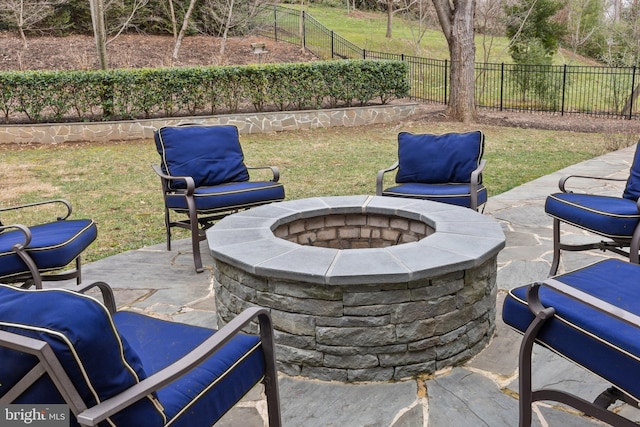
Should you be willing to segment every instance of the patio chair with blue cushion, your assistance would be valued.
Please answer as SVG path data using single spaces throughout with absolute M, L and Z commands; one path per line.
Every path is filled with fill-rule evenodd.
M 552 194 L 547 197 L 545 205 L 545 212 L 553 218 L 553 259 L 549 275 L 555 275 L 558 270 L 562 251 L 583 251 L 597 249 L 604 251 L 609 251 L 628 258 L 632 262 L 637 264 L 639 259 L 640 235 L 640 209 L 638 200 L 640 195 L 640 150 L 636 147 L 629 177 L 625 179 L 579 175 L 573 175 L 563 176 L 559 182 L 559 188 L 561 192 Z M 567 188 L 567 181 L 579 179 L 626 182 L 626 186 L 621 196 L 590 194 L 583 192 L 575 192 Z M 605 238 L 605 240 L 584 244 L 562 242 L 561 226 L 562 222 Z
M 97 282 L 77 292 L 63 289 L 28 290 L 0 284 L 0 404 L 28 408 L 32 405 L 68 405 L 73 425 L 94 426 L 162 426 L 209 427 L 218 420 L 258 383 L 263 382 L 267 401 L 269 425 L 280 426 L 279 397 L 271 320 L 267 311 L 259 307 L 248 308 L 219 330 L 171 322 L 128 311 L 116 311 L 112 292 L 108 284 Z M 239 331 L 255 320 L 259 322 L 259 335 L 244 334 Z M 96 288 L 102 291 L 104 304 L 85 293 Z
M 161 157 L 161 165 L 153 165 L 154 170 L 161 177 L 165 209 L 165 221 L 167 241 L 167 249 L 171 251 L 171 227 L 185 228 L 191 231 L 192 248 L 196 271 L 203 271 L 199 242 L 206 238 L 205 230 L 222 217 L 238 211 L 261 205 L 284 200 L 285 195 L 284 186 L 279 182 L 279 169 L 273 166 L 259 167 L 247 167 L 244 162 L 244 155 L 240 144 L 238 130 L 235 126 L 227 125 L 217 126 L 184 125 L 163 127 L 154 134 L 157 150 Z M 268 170 L 269 180 L 251 180 L 249 171 Z M 171 212 L 188 216 L 184 219 L 172 220 Z
M 97 227 L 92 219 L 69 219 L 73 209 L 69 202 L 60 199 L 0 208 L 0 215 L 12 213 L 12 219 L 21 212 L 39 209 L 47 205 L 61 207 L 64 213 L 53 221 L 29 225 L 20 223 L 6 224 L 0 223 L 0 282 L 9 283 L 23 283 L 23 287 L 35 286 L 42 289 L 42 282 L 76 279 L 77 285 L 81 283 L 81 265 L 80 254 L 97 238 Z M 65 269 L 71 262 L 75 262 L 75 268 Z
M 377 175 L 376 188 L 376 195 L 424 199 L 462 206 L 477 210 L 487 202 L 487 191 L 482 182 L 482 172 L 486 162 L 482 158 L 484 147 L 484 134 L 480 131 L 464 133 L 448 133 L 443 135 L 398 133 L 398 160 L 391 167 L 379 171 Z M 396 170 L 395 185 L 384 189 L 384 174 Z
M 611 405 L 619 400 L 637 408 L 640 397 L 640 266 L 619 259 L 607 259 L 592 265 L 530 285 L 518 287 L 510 291 L 505 300 L 502 312 L 503 319 L 507 325 L 524 334 L 519 353 L 519 390 L 520 426 L 530 426 L 532 421 L 532 403 L 538 401 L 553 401 L 566 404 L 586 414 L 616 426 L 638 426 L 634 422 L 621 416 L 625 411 L 610 411 Z M 597 396 L 590 396 L 555 385 L 541 385 L 533 390 L 532 354 L 534 343 L 544 346 L 605 380 L 611 386 Z M 544 366 L 538 366 L 535 371 L 544 370 Z M 628 412 L 626 416 L 638 416 Z M 554 383 L 559 384 L 556 377 Z

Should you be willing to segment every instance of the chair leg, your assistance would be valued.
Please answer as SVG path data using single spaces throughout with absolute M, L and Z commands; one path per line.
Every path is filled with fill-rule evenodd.
M 79 254 L 75 261 L 76 269 L 76 285 L 80 285 L 82 281 L 81 267 L 81 263 L 80 256 Z
M 171 227 L 172 225 L 170 219 L 170 212 L 165 202 L 165 223 L 166 239 L 166 243 L 167 251 L 171 251 Z
M 200 248 L 200 241 L 202 240 L 200 237 L 200 230 L 195 203 L 192 197 L 187 197 L 187 203 L 189 210 L 190 226 L 192 245 L 192 249 L 195 268 L 197 273 L 200 273 L 204 271 L 201 255 Z
M 274 335 L 271 320 L 267 315 L 259 315 L 258 318 L 260 325 L 260 332 L 262 345 L 265 358 L 265 376 L 264 381 L 265 393 L 267 401 L 267 405 L 269 422 L 269 427 L 278 427 L 282 426 L 279 396 L 278 383 L 278 377 L 275 354 Z
M 560 221 L 554 217 L 553 222 L 553 257 L 552 264 L 550 270 L 549 276 L 553 276 L 557 274 L 558 266 L 559 268 L 560 254 Z

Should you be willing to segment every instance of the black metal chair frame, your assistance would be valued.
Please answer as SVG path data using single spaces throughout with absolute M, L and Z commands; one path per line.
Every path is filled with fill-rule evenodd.
M 598 242 L 583 244 L 568 244 L 561 241 L 561 222 L 558 218 L 553 218 L 553 258 L 550 270 L 549 276 L 556 275 L 559 266 L 561 255 L 561 251 L 584 251 L 597 249 L 604 252 L 609 251 L 628 258 L 630 262 L 636 264 L 640 263 L 640 224 L 634 231 L 631 239 L 612 239 L 602 240 Z M 588 176 L 584 175 L 566 175 L 560 179 L 558 185 L 561 192 L 566 193 L 572 192 L 566 186 L 568 180 L 573 178 L 615 182 L 626 182 L 626 179 Z M 637 203 L 639 212 L 640 212 L 640 198 Z
M 269 425 L 273 427 L 281 426 L 281 418 L 273 330 L 270 315 L 266 309 L 259 307 L 252 307 L 245 310 L 185 356 L 162 370 L 148 377 L 123 392 L 92 407 L 88 408 L 47 342 L 0 330 L 0 346 L 34 355 L 38 358 L 39 362 L 22 380 L 0 397 L 0 404 L 10 404 L 43 375 L 49 375 L 80 425 L 85 426 L 96 426 L 103 420 L 178 379 L 215 353 L 251 322 L 257 319 L 260 329 L 260 338 L 265 358 L 265 376 L 263 380 L 267 402 Z M 102 293 L 104 304 L 110 313 L 115 313 L 116 309 L 114 296 L 110 286 L 103 282 L 97 282 L 75 291 L 82 293 L 97 287 Z
M 31 232 L 27 226 L 20 224 L 9 224 L 5 225 L 0 222 L 0 233 L 6 230 L 19 230 L 24 236 L 24 241 L 13 246 L 13 250 L 26 264 L 30 272 L 22 275 L 18 275 L 3 279 L 3 281 L 13 283 L 23 283 L 22 288 L 28 288 L 34 285 L 38 289 L 42 288 L 43 281 L 61 281 L 65 280 L 76 279 L 76 284 L 80 286 L 82 279 L 81 260 L 79 255 L 75 260 L 75 268 L 65 271 L 49 272 L 41 271 L 26 250 L 32 238 Z M 69 218 L 72 212 L 72 207 L 70 203 L 63 199 L 54 199 L 25 204 L 0 208 L 0 212 L 5 212 L 45 205 L 50 204 L 62 204 L 66 209 L 66 213 L 62 216 L 55 218 L 59 221 Z
M 204 271 L 200 247 L 200 242 L 206 239 L 206 230 L 212 226 L 219 220 L 228 215 L 257 206 L 264 203 L 245 205 L 231 208 L 226 207 L 214 212 L 210 212 L 206 214 L 199 214 L 194 198 L 194 194 L 196 189 L 194 179 L 188 176 L 173 176 L 165 174 L 159 165 L 155 164 L 152 167 L 156 174 L 161 178 L 165 213 L 165 222 L 167 250 L 171 251 L 171 228 L 175 227 L 190 230 L 191 234 L 191 242 L 195 267 L 197 272 Z M 166 201 L 167 195 L 184 195 L 188 207 L 188 211 L 182 212 L 168 207 Z M 247 170 L 270 170 L 272 176 L 271 181 L 278 182 L 280 177 L 279 170 L 276 166 L 266 166 L 262 167 L 247 167 Z M 171 188 L 170 181 L 183 181 L 186 185 L 186 189 L 177 189 Z M 187 219 L 172 220 L 171 211 L 181 214 L 187 215 Z
M 607 314 L 640 327 L 640 317 L 634 314 L 609 305 L 605 302 L 573 288 L 557 280 L 549 279 L 544 281 L 532 284 L 527 291 L 527 301 L 529 308 L 535 317 L 525 332 L 519 351 L 519 397 L 520 427 L 530 426 L 532 421 L 532 403 L 538 401 L 553 401 L 566 404 L 590 416 L 612 425 L 626 427 L 638 426 L 637 424 L 607 408 L 618 400 L 640 408 L 637 400 L 620 390 L 614 385 L 603 392 L 592 402 L 562 390 L 550 388 L 532 389 L 532 351 L 538 333 L 545 323 L 555 315 L 555 309 L 551 307 L 545 307 L 541 302 L 539 296 L 539 290 L 541 286 L 549 287 L 570 297 L 578 300 Z

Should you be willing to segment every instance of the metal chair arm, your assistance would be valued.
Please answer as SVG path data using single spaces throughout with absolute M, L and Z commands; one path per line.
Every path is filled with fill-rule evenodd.
M 249 170 L 270 170 L 272 174 L 272 178 L 270 181 L 274 182 L 278 182 L 280 177 L 279 168 L 275 166 L 263 166 L 251 167 L 247 166 L 248 171 Z
M 600 177 L 584 175 L 566 175 L 561 177 L 558 184 L 560 191 L 567 193 L 572 193 L 573 191 L 566 189 L 566 184 L 568 180 L 574 178 L 583 179 L 598 180 L 616 182 L 625 182 L 628 180 L 625 178 L 618 178 Z
M 385 169 L 379 170 L 377 174 L 376 183 L 376 195 L 382 195 L 384 175 L 388 172 L 390 172 L 398 168 L 399 167 L 399 163 L 397 160 L 393 165 Z
M 163 188 L 165 191 L 177 191 L 170 188 L 168 183 L 172 181 L 185 181 L 187 189 L 184 190 L 186 195 L 192 195 L 195 190 L 195 183 L 192 177 L 188 176 L 174 176 L 165 174 L 157 164 L 152 164 L 151 166 L 155 172 L 163 181 Z M 181 192 L 183 189 L 180 189 Z
M 71 215 L 72 211 L 72 206 L 67 200 L 63 199 L 50 199 L 52 200 L 47 200 L 25 204 L 11 206 L 0 208 L 0 212 L 7 211 L 16 210 L 49 204 L 61 204 L 65 206 L 67 211 L 65 215 L 61 217 L 57 217 L 58 220 L 63 220 L 67 218 Z
M 32 237 L 31 231 L 27 226 L 20 224 L 9 224 L 0 226 L 0 233 L 10 229 L 16 229 L 21 232 L 25 236 L 25 240 L 23 242 L 14 244 L 12 249 L 16 250 L 24 248 L 28 246 L 31 241 Z
M 615 306 L 611 304 L 553 278 L 549 278 L 542 282 L 538 282 L 531 285 L 527 291 L 527 300 L 532 313 L 539 317 L 545 313 L 547 317 L 553 316 L 554 309 L 550 307 L 545 308 L 540 301 L 539 294 L 540 287 L 544 286 L 586 305 L 590 306 L 606 315 L 627 323 L 632 326 L 640 328 L 640 316 Z
M 99 289 L 102 295 L 103 300 L 103 304 L 111 314 L 115 313 L 117 310 L 115 302 L 115 297 L 112 289 L 107 283 L 103 282 L 95 282 L 90 284 L 74 290 L 74 291 L 78 293 L 85 294 L 89 291 L 95 288 Z
M 259 307 L 252 307 L 245 310 L 197 347 L 177 361 L 160 371 L 150 376 L 116 396 L 86 410 L 77 416 L 80 425 L 95 426 L 102 421 L 148 395 L 158 390 L 189 372 L 220 349 L 254 319 L 258 318 L 260 325 L 261 341 L 270 340 L 273 334 L 270 315 L 266 309 Z

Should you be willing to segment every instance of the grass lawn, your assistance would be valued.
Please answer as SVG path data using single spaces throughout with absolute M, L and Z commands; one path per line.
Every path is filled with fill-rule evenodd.
M 376 173 L 380 169 L 391 165 L 396 158 L 396 136 L 399 131 L 439 133 L 480 129 L 486 133 L 485 158 L 487 162 L 484 179 L 491 195 L 499 194 L 521 184 L 565 167 L 635 142 L 621 137 L 621 146 L 612 146 L 612 135 L 464 125 L 453 123 L 425 123 L 409 121 L 401 123 L 349 128 L 340 127 L 302 131 L 291 131 L 266 134 L 240 135 L 247 165 L 277 165 L 289 199 L 333 195 L 374 194 Z M 99 237 L 83 257 L 87 262 L 132 249 L 164 242 L 164 231 L 160 182 L 149 165 L 159 160 L 152 140 L 122 143 L 38 146 L 24 147 L 0 147 L 3 190 L 0 194 L 0 205 L 4 206 L 51 198 L 66 198 L 74 205 L 74 218 L 91 217 L 98 223 Z M 2 221 L 6 224 L 17 222 L 29 224 L 43 215 L 53 219 L 51 212 L 36 212 L 32 217 L 3 215 Z M 186 231 L 176 230 L 176 238 L 188 238 Z

